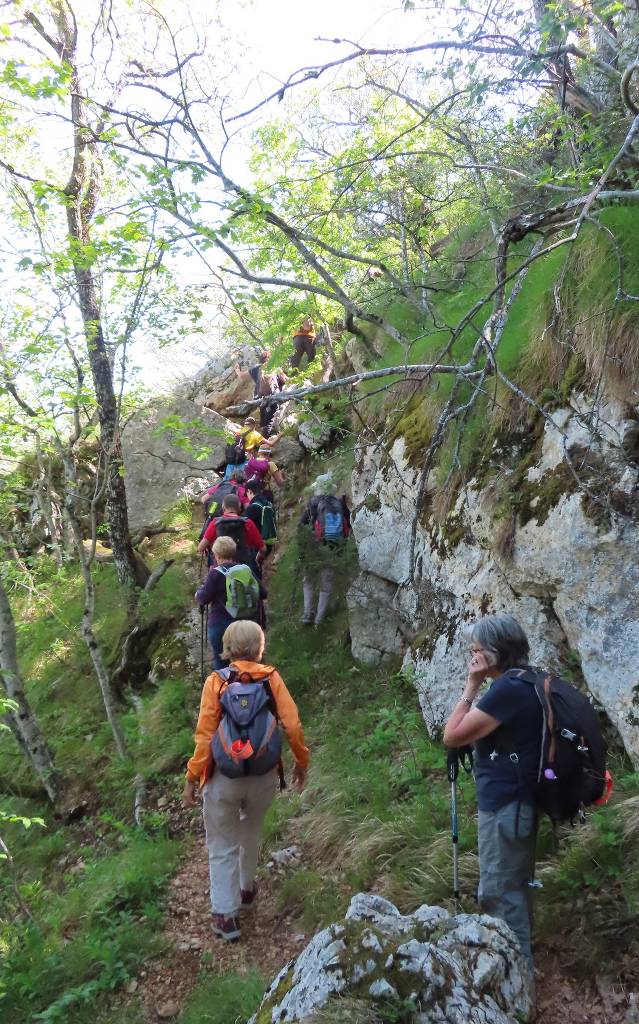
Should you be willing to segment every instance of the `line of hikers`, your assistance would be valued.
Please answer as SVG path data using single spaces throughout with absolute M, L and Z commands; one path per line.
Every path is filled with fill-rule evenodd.
M 300 792 L 304 789 L 310 756 L 295 703 L 276 668 L 264 663 L 266 616 L 262 569 L 277 540 L 277 521 L 272 486 L 282 485 L 284 477 L 269 457 L 270 449 L 250 418 L 244 423 L 242 449 L 228 453 L 231 472 L 203 496 L 209 514 L 198 549 L 213 556 L 209 572 L 194 598 L 208 609 L 208 632 L 214 670 L 204 681 L 193 756 L 188 762 L 183 798 L 186 806 L 194 806 L 197 789 L 201 790 L 209 861 L 213 932 L 227 942 L 240 938 L 239 915 L 253 908 L 257 897 L 256 874 L 262 823 L 279 785 L 283 789 L 282 730 L 294 756 L 293 786 Z M 520 624 L 510 614 L 483 616 L 469 628 L 469 667 L 462 693 L 446 724 L 443 741 L 452 750 L 475 744 L 475 776 L 479 809 L 479 909 L 508 922 L 532 971 L 531 896 L 539 815 L 543 810 L 555 823 L 575 818 L 588 804 L 606 802 L 612 788 L 599 721 L 589 701 L 568 683 L 530 665 L 528 639 Z M 303 608 L 300 625 L 319 627 L 327 613 L 340 557 L 350 530 L 350 515 L 345 498 L 339 498 L 329 476 L 318 477 L 298 523 L 298 548 L 303 571 Z M 480 696 L 480 688 L 489 680 L 490 688 Z
M 240 433 L 242 443 L 227 450 L 228 472 L 202 496 L 206 515 L 198 546 L 202 561 L 208 555 L 210 569 L 194 597 L 207 619 L 206 632 L 212 655 L 213 672 L 205 678 L 195 739 L 196 749 L 188 764 L 184 795 L 185 806 L 194 806 L 197 786 L 201 789 L 209 859 L 213 932 L 227 942 L 240 937 L 239 914 L 253 907 L 257 893 L 255 881 L 262 822 L 279 786 L 284 789 L 280 725 L 296 758 L 292 784 L 300 793 L 304 788 L 309 755 L 295 703 L 276 668 L 262 664 L 265 645 L 267 591 L 262 582 L 263 568 L 277 541 L 277 517 L 272 486 L 282 486 L 285 477 L 269 456 L 271 451 L 249 417 Z M 303 569 L 303 624 L 319 627 L 328 612 L 337 567 L 350 529 L 350 513 L 345 498 L 336 496 L 336 486 L 326 477 L 319 477 L 298 523 L 299 554 Z
M 244 370 L 239 363 L 235 364 L 234 371 L 239 380 L 253 382 L 255 399 L 261 398 L 259 426 L 262 437 L 261 443 L 274 444 L 277 438 L 272 438 L 274 423 L 280 403 L 272 399 L 273 395 L 283 391 L 289 376 L 280 368 L 266 370 L 266 364 L 271 357 L 271 349 L 263 349 L 258 354 L 258 362 Z M 318 336 L 312 316 L 306 315 L 292 333 L 293 352 L 289 360 L 289 366 L 295 370 L 299 370 L 303 358 L 306 354 L 308 366 L 315 358 L 317 353 L 317 343 L 321 340 L 323 328 Z

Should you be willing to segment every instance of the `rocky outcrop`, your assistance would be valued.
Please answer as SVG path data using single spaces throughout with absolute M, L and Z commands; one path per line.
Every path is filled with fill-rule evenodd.
M 133 532 L 158 521 L 164 511 L 182 497 L 196 498 L 210 483 L 212 471 L 223 462 L 226 441 L 237 425 L 185 397 L 176 395 L 167 400 L 160 400 L 147 404 L 127 422 L 122 437 L 130 527 Z
M 185 398 L 199 405 L 205 405 L 218 413 L 236 402 L 244 401 L 253 397 L 253 382 L 241 382 L 235 374 L 234 365 L 238 362 L 241 367 L 247 369 L 258 362 L 258 348 L 251 346 L 243 346 L 230 353 L 227 349 L 213 356 L 202 370 L 191 380 L 180 386 L 175 392 L 178 398 Z
M 528 971 L 513 933 L 504 922 L 482 915 L 450 915 L 441 908 L 424 905 L 410 915 L 402 916 L 393 904 L 377 895 L 358 894 L 353 898 L 344 920 L 318 932 L 298 958 L 283 968 L 266 993 L 263 1002 L 249 1024 L 271 1024 L 314 1021 L 316 1012 L 337 997 L 351 996 L 371 1007 L 371 1019 L 377 1019 L 374 1006 L 383 1007 L 389 1017 L 392 1009 L 405 1013 L 412 1008 L 415 1024 L 435 1021 L 452 1024 L 508 1024 L 529 1019 L 532 1009 L 528 981 Z
M 575 670 L 597 702 L 603 706 L 635 762 L 639 764 L 639 532 L 637 505 L 639 475 L 632 445 L 637 423 L 624 417 L 624 409 L 611 404 L 601 412 L 595 433 L 587 401 L 578 397 L 570 407 L 554 413 L 535 449 L 527 437 L 493 447 L 482 463 L 481 474 L 466 487 L 443 522 L 438 524 L 431 508 L 431 488 L 421 509 L 416 508 L 418 473 L 401 437 L 387 450 L 362 449 L 353 479 L 354 527 L 362 573 L 349 594 L 353 653 L 363 661 L 376 662 L 401 652 L 414 675 L 424 716 L 433 732 L 443 724 L 464 682 L 467 658 L 464 624 L 487 612 L 508 611 L 523 623 L 531 641 L 532 661 L 558 671 Z M 411 528 L 418 517 L 414 574 L 410 564 Z

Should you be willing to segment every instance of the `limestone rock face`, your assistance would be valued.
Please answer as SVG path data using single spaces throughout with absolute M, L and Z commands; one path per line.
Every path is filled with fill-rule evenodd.
M 318 452 L 327 445 L 331 438 L 333 431 L 332 427 L 328 424 L 320 419 L 308 419 L 301 421 L 298 425 L 298 434 L 299 440 L 302 446 L 307 452 L 312 453 Z
M 237 377 L 232 366 L 224 369 L 212 383 L 211 390 L 206 393 L 203 403 L 206 407 L 220 413 L 230 406 L 253 398 L 254 388 L 253 381 L 243 381 Z
M 636 423 L 612 404 L 600 412 L 600 428 L 592 435 L 587 400 L 578 397 L 569 408 L 553 413 L 554 426 L 548 422 L 539 449 L 527 452 L 523 471 L 521 451 L 496 448 L 490 455 L 489 469 L 481 481 L 471 481 L 440 526 L 430 511 L 430 487 L 420 511 L 416 507 L 419 470 L 411 466 L 402 437 L 387 451 L 362 448 L 353 478 L 354 530 L 362 572 L 349 593 L 353 653 L 370 664 L 403 652 L 405 666 L 413 670 L 425 721 L 433 732 L 444 723 L 462 688 L 467 666 L 466 625 L 483 614 L 504 611 L 518 618 L 530 638 L 532 663 L 554 671 L 565 671 L 567 654 L 574 670 L 576 664 L 592 697 L 605 709 L 635 763 L 639 763 L 639 533 L 638 513 L 639 477 L 636 460 L 628 457 Z M 411 579 L 411 530 L 417 517 L 414 572 Z M 510 513 L 510 493 L 517 504 L 517 517 Z
M 412 1001 L 424 1020 L 455 1024 L 459 1022 L 501 1024 L 528 1019 L 532 1010 L 528 986 L 528 971 L 513 933 L 504 922 L 484 915 L 450 915 L 439 907 L 422 906 L 412 915 L 402 916 L 393 904 L 379 896 L 360 893 L 354 897 L 344 920 L 318 932 L 298 958 L 283 968 L 268 990 L 261 1005 L 249 1024 L 273 1024 L 313 1020 L 313 1014 L 336 996 L 351 996 L 375 1004 L 405 1006 Z
M 298 440 L 293 435 L 287 434 L 281 438 L 273 447 L 272 451 L 274 460 L 278 466 L 286 468 L 301 460 L 304 456 L 305 452 Z
M 251 346 L 244 346 L 232 352 L 225 351 L 215 355 L 199 373 L 190 381 L 182 385 L 175 393 L 181 398 L 186 398 L 200 405 L 204 404 L 216 411 L 221 411 L 236 401 L 240 402 L 253 397 L 253 381 L 241 382 L 234 373 L 234 365 L 238 362 L 244 370 L 258 363 L 258 348 Z
M 150 403 L 138 412 L 126 425 L 122 437 L 130 527 L 132 532 L 158 521 L 163 511 L 183 496 L 196 497 L 211 483 L 213 469 L 223 462 L 226 439 L 236 427 L 234 423 L 186 398 L 175 395 L 170 398 Z M 161 429 L 161 423 L 171 417 L 176 417 L 188 424 L 188 435 L 193 451 L 182 446 L 177 435 Z

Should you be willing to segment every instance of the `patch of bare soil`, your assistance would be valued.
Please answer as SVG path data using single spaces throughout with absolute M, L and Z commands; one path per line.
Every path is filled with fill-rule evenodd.
M 547 950 L 536 957 L 536 981 L 537 1011 L 536 1024 L 639 1024 L 639 1004 L 633 996 L 605 975 L 605 965 L 602 965 L 602 974 L 592 979 L 584 980 L 571 976 L 569 965 L 564 964 L 559 952 Z
M 265 868 L 260 871 L 257 906 L 248 914 L 242 916 L 242 939 L 234 943 L 225 942 L 212 934 L 211 927 L 208 862 L 200 813 L 181 812 L 184 816 L 188 815 L 193 838 L 186 858 L 170 884 L 170 893 L 164 921 L 163 934 L 169 948 L 165 954 L 147 963 L 134 982 L 127 986 L 128 993 L 138 998 L 143 1009 L 139 1024 L 156 1024 L 160 1021 L 174 1019 L 185 1004 L 203 969 L 219 974 L 231 971 L 240 972 L 249 966 L 258 966 L 266 978 L 273 978 L 284 964 L 298 955 L 309 939 L 293 922 L 284 923 L 282 913 L 278 911 L 276 893 L 278 877 Z

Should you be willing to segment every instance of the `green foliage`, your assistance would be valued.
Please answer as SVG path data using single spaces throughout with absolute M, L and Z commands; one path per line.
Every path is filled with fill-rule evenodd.
M 160 948 L 157 932 L 157 901 L 175 864 L 178 848 L 174 842 L 149 838 L 129 831 L 121 834 L 122 850 L 101 858 L 88 858 L 80 863 L 80 882 L 71 874 L 63 891 L 54 895 L 41 892 L 35 923 L 24 928 L 20 938 L 7 929 L 4 935 L 5 954 L 0 965 L 0 991 L 3 997 L 3 1009 L 16 1024 L 36 1020 L 50 1024 L 72 1020 L 77 1024 L 92 1021 L 105 993 L 114 989 L 133 974 L 142 959 Z
M 220 975 L 209 972 L 202 972 L 198 981 L 178 1019 L 179 1024 L 243 1024 L 258 1006 L 265 988 L 265 982 L 258 969 L 249 964 L 243 972 L 230 971 Z

